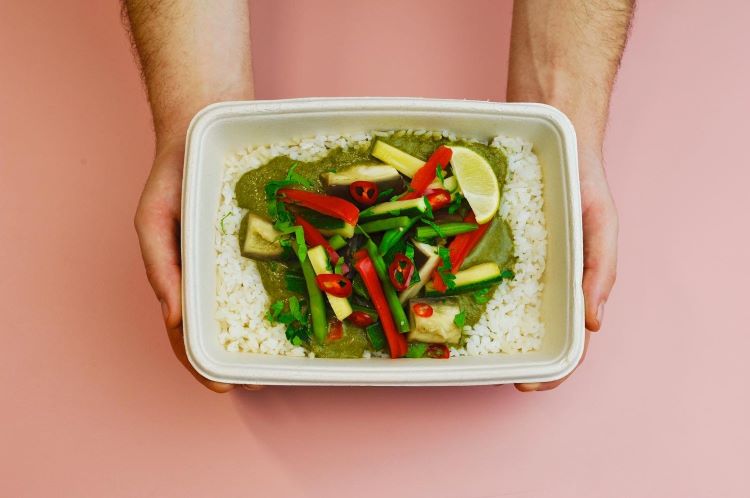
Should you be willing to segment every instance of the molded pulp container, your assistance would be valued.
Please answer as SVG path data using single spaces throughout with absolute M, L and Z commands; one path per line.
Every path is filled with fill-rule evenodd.
M 207 106 L 194 117 L 188 132 L 185 161 L 182 227 L 183 297 L 185 343 L 190 361 L 201 374 L 215 381 L 248 384 L 325 385 L 398 385 L 402 386 L 469 385 L 548 381 L 570 374 L 582 355 L 584 339 L 582 280 L 582 233 L 576 138 L 571 122 L 558 110 L 541 104 L 507 104 L 473 101 L 400 98 L 315 98 L 271 101 L 227 102 Z M 452 131 L 458 135 L 485 139 L 499 135 L 519 136 L 532 142 L 542 165 L 544 185 L 544 210 L 549 234 L 542 309 L 546 332 L 540 352 L 488 355 L 440 360 L 410 359 L 330 359 L 290 357 L 226 351 L 218 340 L 219 328 L 215 315 L 216 257 L 214 247 L 214 227 L 219 201 L 224 158 L 247 146 L 269 144 L 322 134 L 339 134 L 403 128 Z

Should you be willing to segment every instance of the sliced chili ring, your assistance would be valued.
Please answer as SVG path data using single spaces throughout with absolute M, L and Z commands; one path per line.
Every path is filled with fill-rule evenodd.
M 351 313 L 347 319 L 351 321 L 356 327 L 364 328 L 376 322 L 369 313 L 357 310 Z
M 316 281 L 319 288 L 326 293 L 336 297 L 345 298 L 350 296 L 352 292 L 352 285 L 350 280 L 342 275 L 334 274 L 321 274 L 316 276 Z
M 427 349 L 425 353 L 425 357 L 437 359 L 448 359 L 450 356 L 450 351 L 448 347 L 444 344 L 430 344 Z
M 389 267 L 389 277 L 394 287 L 399 291 L 405 290 L 409 285 L 415 269 L 414 264 L 405 254 L 399 252 L 394 256 L 394 260 Z
M 412 305 L 412 309 L 417 316 L 425 318 L 432 316 L 434 309 L 428 304 L 419 302 Z
M 358 203 L 362 205 L 369 206 L 373 204 L 377 201 L 379 190 L 376 183 L 369 181 L 354 181 L 349 187 L 349 191 L 352 198 Z
M 427 195 L 427 200 L 430 205 L 432 210 L 438 210 L 447 206 L 451 204 L 451 195 L 447 190 L 443 189 L 436 189 Z

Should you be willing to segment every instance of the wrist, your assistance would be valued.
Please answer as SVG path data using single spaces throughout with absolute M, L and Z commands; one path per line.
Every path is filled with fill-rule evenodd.
M 184 148 L 187 133 L 190 123 L 195 115 L 203 108 L 216 102 L 227 101 L 254 100 L 254 94 L 251 83 L 241 88 L 232 88 L 206 95 L 199 95 L 185 96 L 177 101 L 171 102 L 167 105 L 152 105 L 152 112 L 157 150 Z
M 509 80 L 507 98 L 508 102 L 538 102 L 553 106 L 565 113 L 574 125 L 578 139 L 579 149 L 583 149 L 589 156 L 595 152 L 600 156 L 608 117 L 609 89 L 591 89 L 592 85 L 560 68 L 554 68 L 547 71 L 539 71 L 533 75 L 510 75 Z

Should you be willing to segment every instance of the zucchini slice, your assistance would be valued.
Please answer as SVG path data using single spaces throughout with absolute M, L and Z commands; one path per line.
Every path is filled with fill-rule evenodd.
M 431 281 L 425 285 L 425 296 L 432 296 L 451 295 L 464 293 L 489 287 L 512 275 L 510 272 L 502 272 L 499 266 L 493 262 L 488 262 L 473 266 L 467 269 L 459 271 L 455 274 L 454 287 L 447 289 L 445 293 L 441 293 L 435 289 Z
M 389 216 L 405 216 L 410 217 L 421 216 L 428 211 L 429 204 L 425 196 L 413 199 L 386 202 L 375 205 L 365 210 L 360 212 L 360 219 L 368 219 Z
M 324 246 L 320 245 L 308 250 L 308 256 L 311 264 L 316 275 L 333 273 Z M 350 315 L 353 311 L 348 298 L 337 297 L 326 293 L 326 296 L 333 311 L 337 318 L 342 321 Z
M 425 162 L 399 149 L 377 139 L 370 154 L 378 159 L 398 170 L 402 174 L 408 177 L 413 177 L 417 170 L 423 166 Z

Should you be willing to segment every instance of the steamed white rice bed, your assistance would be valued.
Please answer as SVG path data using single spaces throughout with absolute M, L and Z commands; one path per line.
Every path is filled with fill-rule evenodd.
M 452 356 L 526 352 L 541 348 L 544 329 L 540 315 L 541 298 L 543 287 L 541 280 L 545 265 L 547 235 L 543 212 L 542 181 L 541 168 L 530 143 L 514 138 L 500 136 L 493 139 L 491 145 L 504 151 L 508 159 L 508 174 L 499 214 L 511 225 L 517 260 L 513 269 L 515 278 L 500 285 L 487 304 L 487 311 L 475 325 L 464 327 L 465 347 L 451 349 Z M 339 136 L 319 136 L 283 144 L 246 148 L 226 160 L 215 234 L 215 246 L 217 254 L 217 272 L 216 317 L 220 326 L 219 340 L 227 350 L 296 356 L 314 356 L 303 348 L 292 345 L 286 338 L 283 325 L 272 325 L 265 318 L 269 302 L 254 262 L 240 255 L 236 234 L 245 211 L 237 206 L 234 194 L 235 184 L 244 173 L 268 163 L 274 157 L 285 155 L 302 161 L 315 160 L 325 155 L 332 148 L 367 147 L 379 132 Z M 455 140 L 455 134 L 417 130 L 406 132 L 418 135 L 429 133 Z

